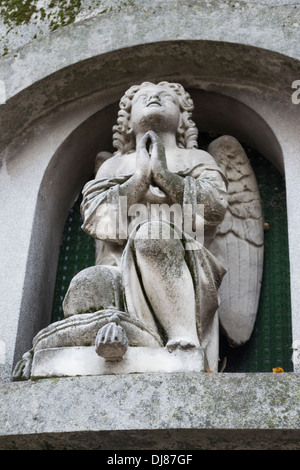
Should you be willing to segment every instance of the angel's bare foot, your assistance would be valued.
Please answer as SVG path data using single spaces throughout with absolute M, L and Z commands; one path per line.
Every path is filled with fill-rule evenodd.
M 174 338 L 176 339 L 172 339 L 167 342 L 166 347 L 169 351 L 174 351 L 172 350 L 178 349 L 187 350 L 192 349 L 197 347 L 195 343 L 192 341 L 182 338 Z

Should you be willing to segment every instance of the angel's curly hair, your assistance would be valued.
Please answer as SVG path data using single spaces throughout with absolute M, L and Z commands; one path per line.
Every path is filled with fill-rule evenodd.
M 150 82 L 144 82 L 140 85 L 135 85 L 129 88 L 121 99 L 119 104 L 119 108 L 117 123 L 113 128 L 113 146 L 117 149 L 117 153 L 123 154 L 135 150 L 135 137 L 129 125 L 129 121 L 132 107 L 132 101 L 136 93 L 144 87 L 155 85 Z M 176 138 L 178 147 L 190 149 L 190 148 L 198 148 L 197 137 L 198 139 L 198 131 L 195 124 L 192 120 L 192 112 L 194 108 L 194 105 L 190 95 L 185 90 L 182 85 L 175 83 L 170 83 L 166 81 L 162 81 L 157 84 L 157 86 L 164 86 L 169 88 L 177 94 L 179 98 L 181 117 L 179 127 L 177 131 Z

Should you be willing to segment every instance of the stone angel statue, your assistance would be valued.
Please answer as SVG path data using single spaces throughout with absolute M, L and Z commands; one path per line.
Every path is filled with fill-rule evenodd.
M 150 361 L 154 350 L 166 351 L 172 357 L 183 360 L 183 370 L 189 370 L 190 361 L 198 361 L 193 352 L 201 352 L 200 370 L 217 370 L 219 327 L 223 329 L 232 345 L 241 345 L 249 339 L 254 325 L 259 298 L 263 260 L 263 216 L 258 187 L 248 159 L 242 147 L 236 139 L 230 136 L 223 136 L 213 141 L 206 152 L 197 148 L 198 131 L 192 119 L 193 100 L 180 84 L 164 82 L 156 84 L 145 82 L 128 89 L 121 100 L 117 123 L 114 127 L 113 144 L 117 151 L 112 155 L 103 151 L 97 157 L 95 178 L 84 186 L 81 210 L 83 221 L 82 229 L 96 240 L 96 265 L 82 271 L 73 278 L 63 303 L 65 319 L 41 331 L 34 340 L 36 350 L 60 347 L 70 341 L 69 346 L 82 346 L 88 338 L 95 346 L 97 354 L 106 361 L 124 363 L 129 350 L 136 348 L 136 361 L 150 349 L 149 357 L 145 356 L 141 370 L 148 370 L 145 364 Z M 160 370 L 160 357 L 152 370 Z M 179 370 L 171 366 L 170 370 Z

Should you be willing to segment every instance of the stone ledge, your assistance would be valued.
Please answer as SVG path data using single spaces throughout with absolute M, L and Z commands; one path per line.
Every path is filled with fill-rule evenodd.
M 268 373 L 248 374 L 203 374 L 191 373 L 159 374 L 155 373 L 43 379 L 19 383 L 1 384 L 0 389 L 1 414 L 0 419 L 0 449 L 110 449 L 274 449 L 297 449 L 300 435 L 300 376 L 294 373 L 273 374 Z
M 300 432 L 295 430 L 284 431 L 280 430 L 227 430 L 219 429 L 215 430 L 209 429 L 157 429 L 152 430 L 132 430 L 110 431 L 91 431 L 68 433 L 47 433 L 6 436 L 0 437 L 0 450 L 93 450 L 106 451 L 103 458 L 100 453 L 100 465 L 105 462 L 105 457 L 114 453 L 109 451 L 132 451 L 130 455 L 135 456 L 140 451 L 186 451 L 190 454 L 194 451 L 223 450 L 299 450 L 299 444 Z
M 164 372 L 204 372 L 205 366 L 204 351 L 199 348 L 192 349 L 187 351 L 177 350 L 171 353 L 166 348 L 134 347 L 128 347 L 123 359 L 120 361 L 106 361 L 103 357 L 99 357 L 96 352 L 94 346 L 87 347 L 73 347 L 42 349 L 35 353 L 32 366 L 31 377 L 43 378 L 73 376 L 88 376 L 120 374 Z

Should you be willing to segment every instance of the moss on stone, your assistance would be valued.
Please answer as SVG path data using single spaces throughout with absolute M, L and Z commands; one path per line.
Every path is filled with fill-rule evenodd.
M 68 2 L 65 0 L 52 0 L 49 6 L 49 8 L 51 4 L 51 8 L 57 8 L 57 11 L 53 18 L 50 22 L 50 28 L 52 31 L 56 29 L 61 26 L 65 26 L 69 24 L 75 22 L 76 16 L 79 12 L 81 7 L 81 0 L 71 0 Z
M 51 18 L 50 25 L 50 30 L 54 30 L 61 26 L 67 25 L 75 21 L 76 17 L 80 10 L 82 1 L 80 0 L 51 0 L 46 9 L 42 7 L 38 9 L 37 0 L 0 0 L 0 12 L 5 24 L 11 27 L 15 25 L 27 24 L 31 21 L 32 17 L 36 18 L 36 16 L 39 12 L 40 20 L 44 20 L 46 17 Z M 46 12 L 49 8 L 52 10 L 47 16 Z
M 48 21 L 50 31 L 54 31 L 60 27 L 65 26 L 74 22 L 82 7 L 82 0 L 48 0 L 48 4 L 41 7 L 38 6 L 38 0 L 0 0 L 0 12 L 5 24 L 10 28 L 24 24 L 28 24 L 31 20 Z M 117 0 L 114 5 L 107 4 L 107 7 L 105 1 L 101 2 L 103 5 L 103 9 L 97 13 L 102 14 L 115 10 L 119 12 L 124 8 L 133 7 L 135 3 L 134 0 Z M 99 7 L 99 2 L 94 0 L 93 4 L 88 7 L 89 10 Z
M 131 8 L 135 5 L 135 0 L 89 0 L 90 4 L 86 5 L 84 0 L 47 0 L 41 5 L 40 0 L 0 0 L 0 15 L 5 27 L 0 40 L 1 47 L 0 52 L 0 56 L 4 56 L 10 53 L 11 47 L 15 47 L 13 34 L 22 37 L 24 33 L 24 25 L 28 26 L 25 35 L 28 40 L 35 39 L 49 32 L 53 32 L 60 28 L 71 24 L 75 22 L 79 14 L 83 13 L 83 17 L 87 17 L 87 12 L 91 13 L 94 9 L 96 15 L 100 15 L 107 14 L 113 11 L 119 13 L 122 9 Z
M 8 54 L 8 48 L 6 44 L 5 44 L 3 48 L 2 57 L 3 57 Z
M 36 5 L 36 1 L 26 0 L 0 0 L 0 5 L 1 9 L 0 12 L 5 24 L 11 25 L 13 24 L 18 25 L 23 24 L 27 24 L 30 20 L 33 14 L 37 12 L 38 10 Z

